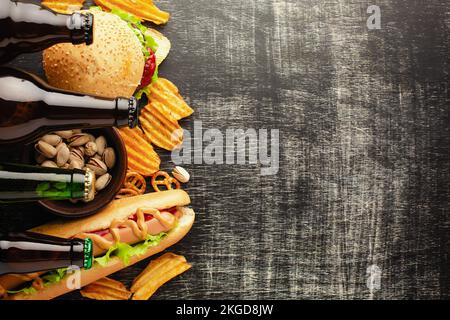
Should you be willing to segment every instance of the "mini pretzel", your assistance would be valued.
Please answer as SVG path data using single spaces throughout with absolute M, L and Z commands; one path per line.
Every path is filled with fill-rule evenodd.
M 128 171 L 128 172 L 125 179 L 124 186 L 125 189 L 133 189 L 135 190 L 141 195 L 145 193 L 147 185 L 144 177 L 138 173 L 132 171 Z
M 151 183 L 153 188 L 156 192 L 160 192 L 163 191 L 159 189 L 159 185 L 163 185 L 168 189 L 166 190 L 180 189 L 181 186 L 179 181 L 172 177 L 166 172 L 162 171 L 158 171 L 160 172 L 155 173 L 152 177 Z M 157 179 L 161 177 L 164 179 Z M 173 185 L 175 185 L 175 188 L 173 188 Z
M 136 196 L 140 195 L 139 194 L 139 192 L 134 189 L 126 188 L 122 188 L 118 193 L 115 198 L 118 199 L 126 198 Z

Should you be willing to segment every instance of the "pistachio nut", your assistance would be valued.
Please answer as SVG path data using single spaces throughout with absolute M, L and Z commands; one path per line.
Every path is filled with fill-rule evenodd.
M 182 183 L 186 183 L 189 182 L 190 178 L 190 174 L 182 167 L 178 166 L 176 166 L 172 172 L 173 177 L 175 177 L 178 181 Z
M 57 152 L 55 147 L 54 147 L 46 142 L 45 142 L 41 140 L 35 145 L 35 149 L 41 154 L 47 158 L 49 158 L 50 159 L 55 157 Z
M 84 164 L 84 149 L 82 149 L 79 147 L 74 147 L 76 148 L 72 148 L 70 152 L 69 161 L 71 162 L 77 160 L 75 161 L 79 161 Z
M 48 160 L 44 161 L 41 165 L 42 167 L 49 168 L 58 168 L 57 164 L 54 162 L 50 160 Z
M 68 140 L 71 147 L 76 147 L 83 146 L 91 140 L 90 136 L 87 134 L 82 133 L 79 133 L 75 134 Z
M 83 162 L 79 160 L 74 159 L 70 162 L 69 169 L 82 169 L 83 167 Z
M 56 146 L 56 151 L 59 152 L 62 147 L 67 147 L 67 144 L 63 142 L 62 142 Z
M 91 142 L 95 142 L 96 139 L 94 135 L 88 133 L 87 135 L 89 138 Z
M 100 191 L 106 188 L 112 179 L 112 176 L 109 174 L 107 173 L 103 175 L 96 180 L 95 189 L 98 191 Z
M 107 142 L 105 137 L 103 136 L 99 136 L 96 140 L 95 142 L 97 146 L 97 153 L 101 156 L 103 156 L 104 150 L 105 150 L 107 146 Z
M 47 160 L 47 158 L 43 155 L 41 153 L 37 152 L 35 156 L 35 159 L 37 164 L 41 164 Z
M 100 160 L 93 158 L 92 157 L 86 165 L 86 167 L 92 170 L 96 175 L 97 176 L 101 176 L 107 173 L 108 168 L 104 162 Z
M 68 139 L 74 134 L 74 131 L 72 130 L 64 130 L 62 131 L 58 131 L 54 132 L 54 134 L 60 136 L 62 138 L 67 140 Z
M 69 160 L 71 152 L 70 151 L 68 147 L 64 144 L 61 148 L 60 146 L 58 153 L 57 151 L 56 162 L 59 167 L 60 167 L 64 166 Z
M 103 154 L 103 162 L 106 164 L 107 168 L 111 169 L 115 166 L 116 160 L 116 155 L 114 149 L 110 147 L 106 148 Z
M 85 145 L 85 155 L 89 157 L 93 157 L 97 152 L 97 146 L 95 142 L 91 141 Z
M 49 134 L 42 137 L 41 140 L 51 145 L 51 146 L 55 146 L 59 145 L 62 141 L 62 139 L 60 136 L 53 134 Z

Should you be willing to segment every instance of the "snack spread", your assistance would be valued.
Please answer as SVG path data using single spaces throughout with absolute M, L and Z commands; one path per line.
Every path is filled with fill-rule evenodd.
M 171 81 L 159 77 L 159 67 L 170 51 L 171 43 L 163 34 L 147 26 L 144 21 L 160 24 L 167 23 L 170 14 L 159 9 L 149 0 L 132 0 L 128 1 L 100 0 L 94 2 L 99 6 L 78 12 L 85 1 L 77 0 L 47 0 L 42 3 L 46 8 L 24 1 L 0 0 L 0 9 L 6 12 L 12 8 L 20 10 L 27 18 L 19 33 L 13 28 L 0 43 L 8 45 L 2 51 L 0 63 L 10 60 L 19 54 L 44 50 L 43 65 L 49 84 L 29 73 L 11 68 L 0 68 L 0 103 L 4 111 L 0 116 L 0 144 L 34 142 L 36 167 L 27 167 L 32 171 L 46 170 L 53 173 L 80 174 L 91 179 L 80 188 L 78 197 L 73 196 L 77 187 L 66 183 L 48 183 L 31 190 L 45 199 L 52 199 L 51 195 L 62 194 L 70 186 L 70 193 L 57 198 L 93 200 L 96 192 L 102 192 L 114 178 L 110 170 L 116 166 L 117 152 L 103 135 L 95 136 L 83 130 L 87 128 L 121 127 L 120 134 L 126 146 L 128 161 L 128 171 L 115 200 L 94 215 L 76 220 L 59 220 L 29 230 L 36 238 L 53 237 L 54 241 L 85 241 L 90 247 L 89 256 L 94 258 L 79 274 L 83 297 L 102 300 L 147 300 L 164 283 L 191 268 L 184 257 L 168 253 L 154 260 L 135 280 L 129 290 L 120 282 L 107 278 L 111 274 L 165 250 L 182 239 L 190 231 L 195 219 L 195 212 L 188 208 L 190 198 L 180 185 L 189 181 L 190 174 L 181 167 L 173 168 L 172 175 L 160 170 L 161 160 L 152 145 L 171 151 L 183 143 L 183 130 L 177 121 L 191 115 L 193 111 L 180 94 L 178 89 Z M 45 268 L 21 270 L 30 274 L 17 274 L 18 270 L 6 270 L 0 278 L 0 297 L 13 300 L 52 299 L 78 288 L 66 285 L 71 273 L 67 266 L 52 266 L 51 257 Z M 67 30 L 59 30 L 59 34 L 68 34 L 58 41 L 43 43 L 36 41 L 34 46 L 22 46 L 22 51 L 16 50 L 13 44 L 20 43 L 21 34 L 31 33 L 34 28 L 43 32 L 35 37 L 51 36 L 48 25 L 66 20 Z M 153 192 L 147 194 L 146 177 L 150 179 Z M 149 102 L 143 105 L 144 98 Z

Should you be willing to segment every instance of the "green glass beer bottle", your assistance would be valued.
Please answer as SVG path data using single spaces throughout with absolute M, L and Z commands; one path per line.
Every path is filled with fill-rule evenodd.
M 91 170 L 87 170 L 48 168 L 34 166 L 14 164 L 4 164 L 0 163 L 0 203 L 6 203 L 23 202 L 43 200 L 66 200 L 68 199 L 81 200 L 88 202 L 93 200 L 95 195 L 95 175 Z
M 80 268 L 91 269 L 93 261 L 93 245 L 91 239 L 66 239 L 39 234 L 28 232 L 23 233 L 11 233 L 4 235 L 0 235 L 0 275 L 7 274 L 17 274 L 32 273 L 76 266 Z

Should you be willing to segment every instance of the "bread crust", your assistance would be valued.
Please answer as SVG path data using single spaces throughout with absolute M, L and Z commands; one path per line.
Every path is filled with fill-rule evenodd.
M 81 233 L 87 233 L 95 231 L 108 229 L 114 220 L 122 220 L 134 214 L 138 209 L 142 208 L 169 209 L 178 206 L 182 207 L 190 204 L 190 199 L 188 194 L 182 190 L 170 190 L 165 192 L 151 193 L 139 196 L 115 200 L 100 212 L 92 216 L 71 221 L 59 220 L 32 229 L 29 231 L 57 237 L 66 238 L 70 238 Z
M 177 226 L 172 230 L 168 234 L 158 245 L 151 248 L 143 255 L 131 257 L 129 265 L 125 265 L 120 259 L 116 257 L 112 258 L 106 266 L 95 265 L 92 269 L 80 271 L 80 278 L 81 288 L 89 284 L 143 260 L 151 256 L 159 253 L 178 242 L 190 231 L 195 220 L 195 214 L 193 210 L 185 207 L 180 208 L 182 213 Z M 72 291 L 76 289 L 69 289 L 66 282 L 68 279 L 64 279 L 60 282 L 49 286 L 32 294 L 19 293 L 8 297 L 9 300 L 47 300 L 52 299 Z
M 145 62 L 141 43 L 127 23 L 114 14 L 93 10 L 94 18 L 94 41 L 92 45 L 73 45 L 69 43 L 58 44 L 44 51 L 43 58 L 43 65 L 49 83 L 57 88 L 89 94 L 113 98 L 118 96 L 131 97 L 139 86 L 143 74 Z

